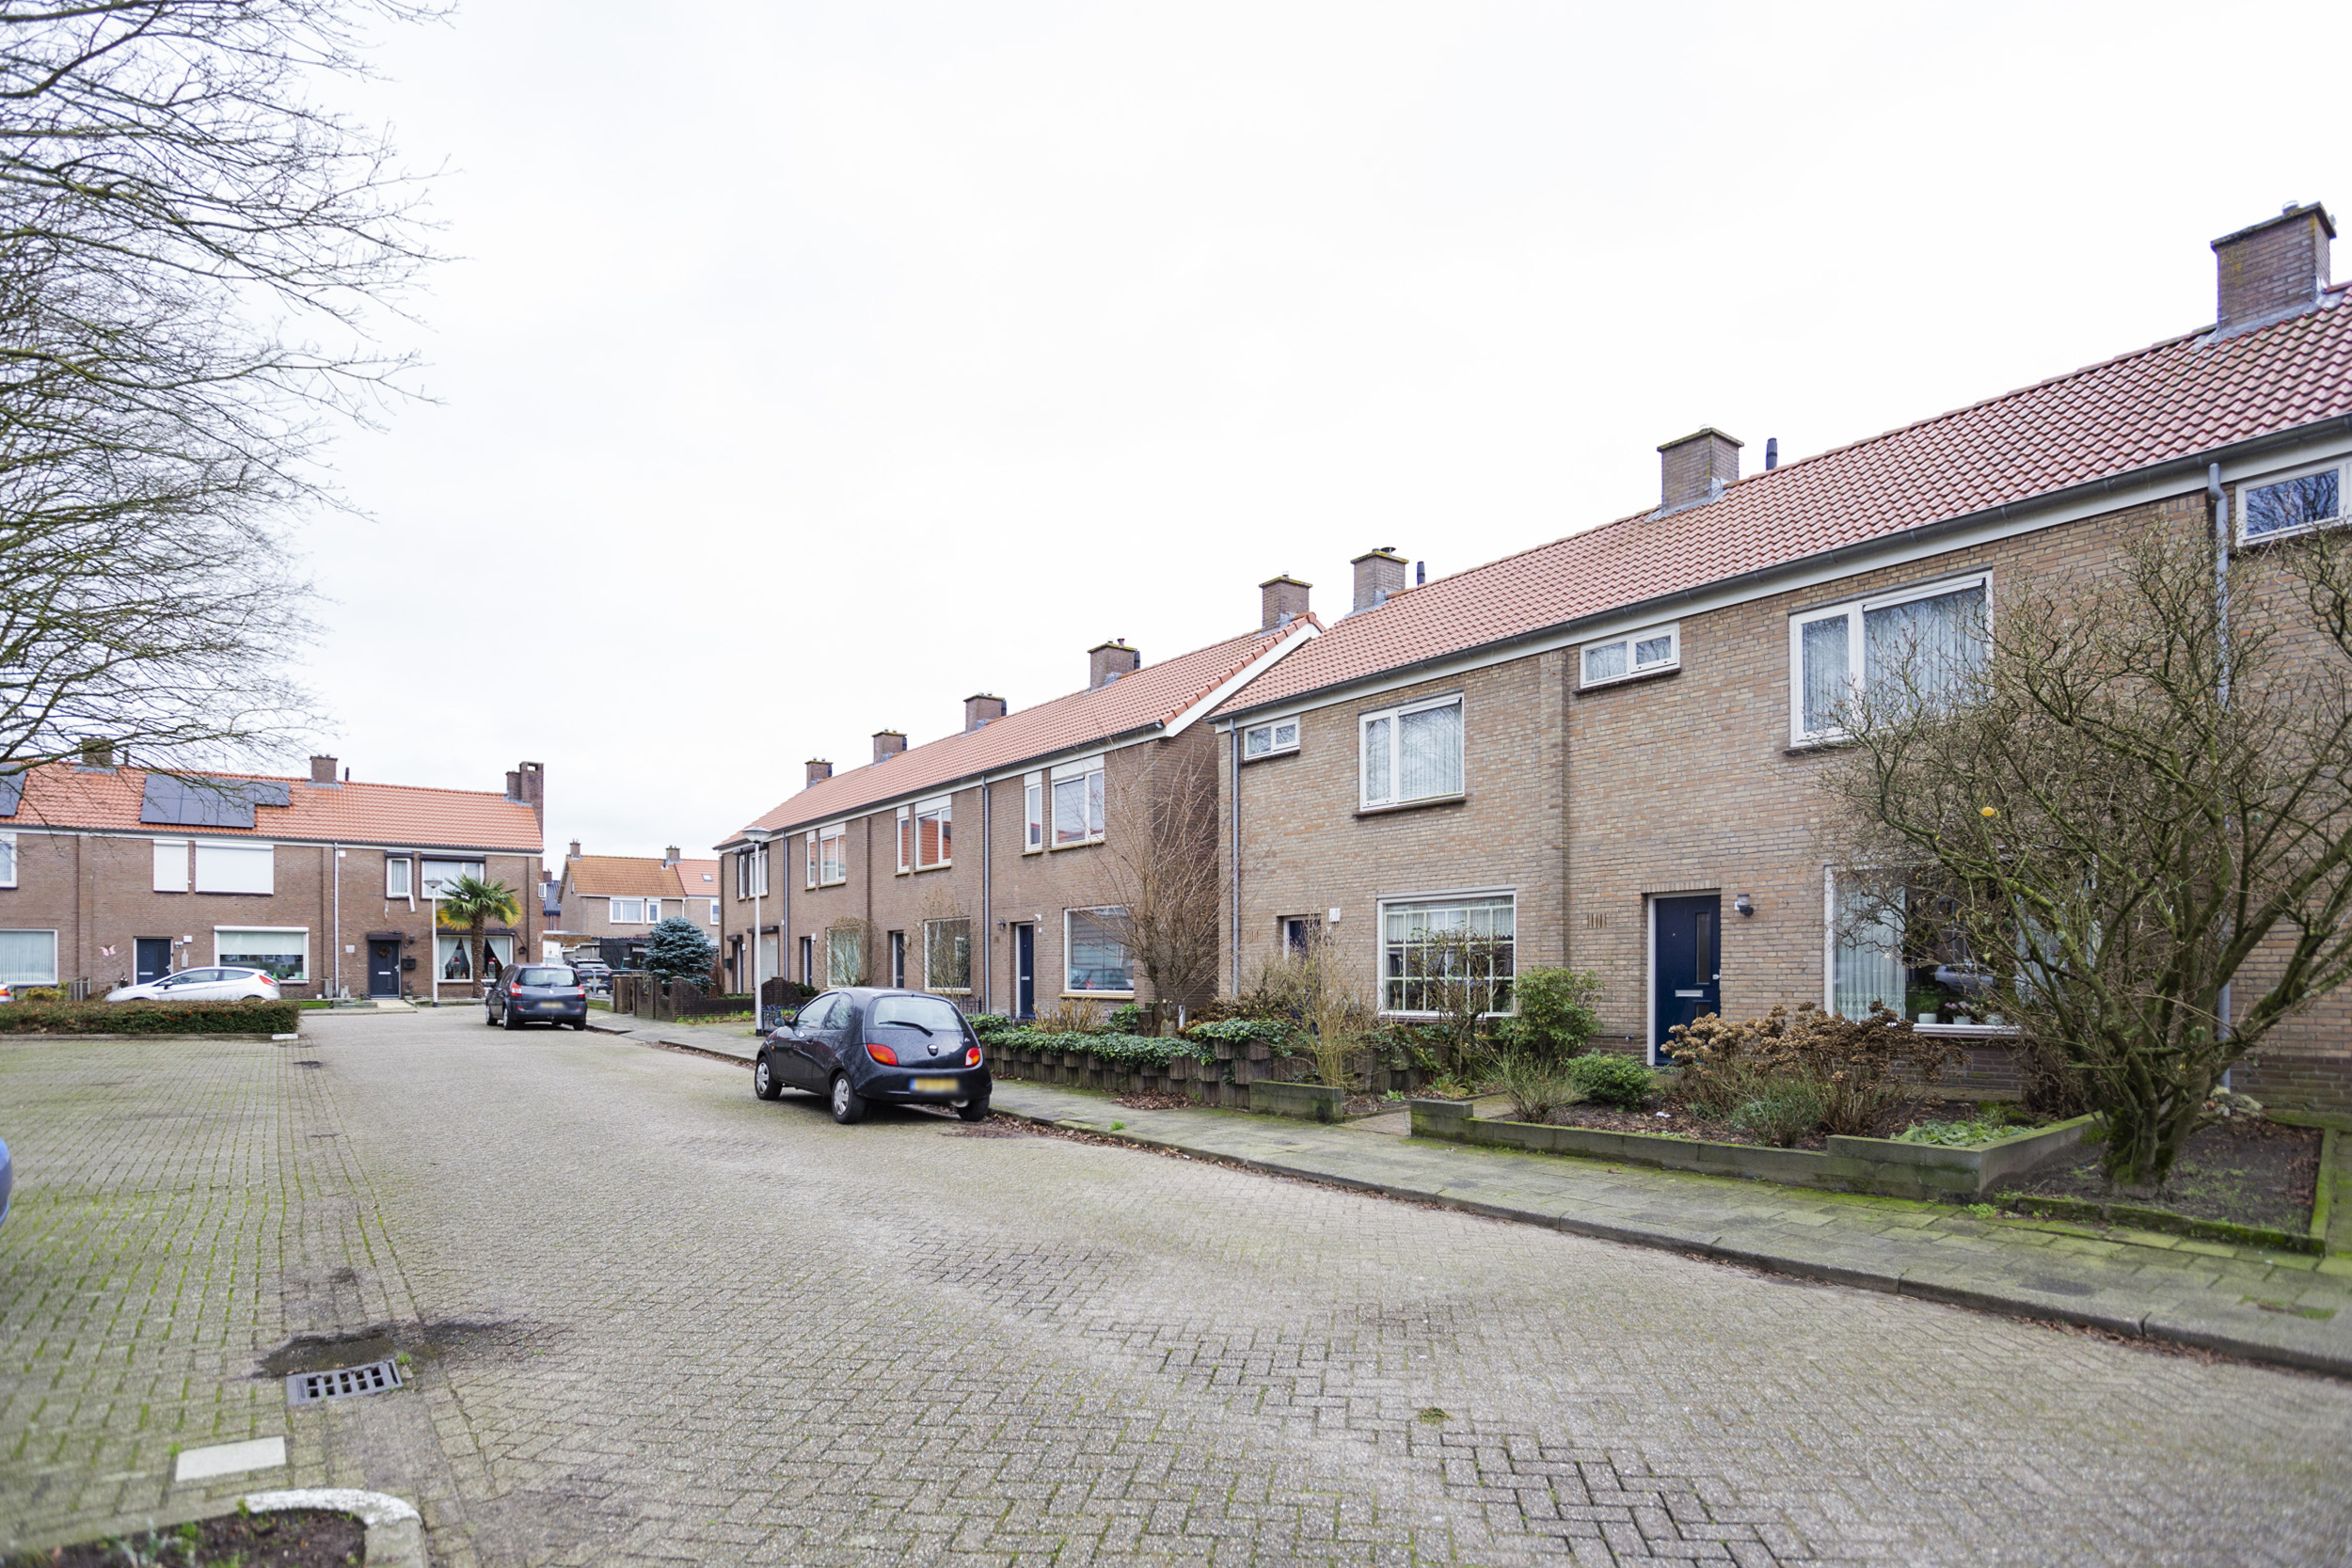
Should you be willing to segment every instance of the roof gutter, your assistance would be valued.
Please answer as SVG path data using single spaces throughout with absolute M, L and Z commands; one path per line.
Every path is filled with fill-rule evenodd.
M 1653 619 L 1675 608 L 1729 591 L 1762 587 L 1781 578 L 1868 558 L 1903 544 L 1920 542 L 2060 507 L 2128 487 L 2137 488 L 2176 477 L 2194 479 L 2201 489 L 2208 467 L 2336 435 L 2352 434 L 2352 415 L 2342 416 L 2086 482 L 2023 499 L 1921 524 L 1867 540 L 1763 567 L 1517 633 L 1493 641 L 1456 648 L 1323 687 L 1290 693 L 1277 700 L 1231 710 L 1216 719 L 1218 729 L 1228 729 L 1253 715 L 1290 707 L 1374 680 L 1391 680 L 1402 674 L 1631 618 Z

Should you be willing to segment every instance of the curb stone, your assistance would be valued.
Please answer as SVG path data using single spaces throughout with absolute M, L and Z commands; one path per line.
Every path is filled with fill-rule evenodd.
M 2351 1380 L 2352 1354 L 2331 1345 L 2284 1343 L 2245 1335 L 2191 1309 L 2156 1307 L 2138 1313 L 2101 1306 L 2093 1290 L 2084 1297 L 1994 1285 L 1930 1267 L 1892 1270 L 1849 1266 L 1729 1243 L 1715 1229 L 1596 1220 L 1474 1197 L 1441 1186 L 1422 1187 L 1359 1178 L 1286 1162 L 1194 1147 L 1172 1138 L 1110 1129 L 1105 1121 L 1022 1111 L 1000 1101 L 994 1107 L 999 1115 L 1272 1175 L 1288 1177 L 1606 1241 L 1695 1256 L 1788 1276 L 1900 1295 L 1998 1315 L 2056 1322 Z
M 365 1529 L 363 1560 L 369 1568 L 427 1568 L 420 1512 L 404 1500 L 386 1494 L 345 1488 L 303 1488 L 248 1494 L 240 1499 L 242 1506 L 253 1513 L 315 1510 L 346 1513 L 360 1518 Z

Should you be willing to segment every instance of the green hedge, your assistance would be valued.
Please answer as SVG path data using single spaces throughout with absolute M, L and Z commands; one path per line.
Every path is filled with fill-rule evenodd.
M 1090 1055 L 1104 1064 L 1133 1067 L 1163 1067 L 1176 1058 L 1213 1060 L 1213 1053 L 1201 1045 L 1182 1038 L 1139 1036 L 1128 1034 L 1050 1034 L 1028 1029 L 998 1029 L 982 1037 L 993 1049 L 1029 1053 L 1072 1053 Z
M 295 1002 L 136 1002 L 115 1004 L 101 1002 L 20 1003 L 0 1006 L 0 1033 L 108 1034 L 167 1036 L 199 1034 L 291 1034 L 296 1032 L 300 1007 Z

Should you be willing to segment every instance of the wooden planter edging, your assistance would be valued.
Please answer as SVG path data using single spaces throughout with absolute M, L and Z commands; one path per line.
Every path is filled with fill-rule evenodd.
M 1344 1120 L 1344 1097 L 1341 1090 L 1319 1083 L 1296 1083 L 1260 1081 L 1250 1085 L 1250 1109 L 1255 1112 L 1326 1123 Z
M 1952 1198 L 1979 1196 L 1995 1183 L 2084 1141 L 2096 1120 L 2089 1115 L 1975 1148 L 1962 1148 L 1833 1135 L 1825 1151 L 1776 1148 L 1582 1128 L 1474 1118 L 1465 1102 L 1417 1099 L 1410 1102 L 1412 1135 L 1463 1143 L 1591 1158 L 1790 1184 L 1909 1197 Z

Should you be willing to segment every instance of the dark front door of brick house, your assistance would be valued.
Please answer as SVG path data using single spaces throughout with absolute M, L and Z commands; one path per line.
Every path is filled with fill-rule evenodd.
M 398 997 L 401 991 L 400 943 L 397 940 L 371 939 L 369 942 L 369 993 L 371 997 Z
M 1667 1060 L 1661 1053 L 1672 1028 L 1720 1009 L 1720 895 L 1660 897 L 1652 901 L 1652 931 L 1654 1014 L 1651 1058 L 1654 1064 Z
M 1015 1008 L 1014 1017 L 1022 1019 L 1035 1018 L 1035 927 L 1033 924 L 1023 923 L 1013 927 L 1013 945 Z
M 137 938 L 135 942 L 136 982 L 145 983 L 159 979 L 170 972 L 171 942 L 169 938 Z

